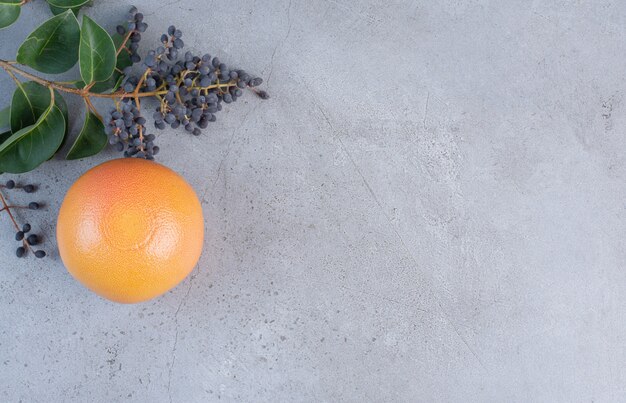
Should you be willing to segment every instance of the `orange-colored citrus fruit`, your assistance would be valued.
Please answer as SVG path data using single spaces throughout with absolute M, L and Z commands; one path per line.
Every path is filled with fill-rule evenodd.
M 200 256 L 203 243 L 204 223 L 201 205 L 193 189 L 182 177 L 170 169 L 154 162 L 136 158 L 124 158 L 106 162 L 88 171 L 73 184 L 67 193 L 60 209 L 57 225 L 57 236 L 60 255 L 69 272 L 84 285 L 101 296 L 114 301 L 124 303 L 136 303 L 159 296 L 177 285 L 192 271 Z

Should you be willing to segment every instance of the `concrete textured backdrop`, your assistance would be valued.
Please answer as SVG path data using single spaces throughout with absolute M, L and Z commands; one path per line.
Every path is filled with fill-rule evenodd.
M 265 103 L 252 95 L 227 108 L 200 139 L 170 129 L 159 133 L 160 161 L 184 175 L 203 198 L 207 234 L 204 253 L 192 275 L 167 295 L 140 305 L 117 305 L 89 293 L 65 271 L 55 251 L 54 218 L 65 191 L 82 172 L 116 155 L 113 151 L 75 163 L 56 159 L 20 179 L 41 184 L 37 199 L 48 201 L 47 211 L 28 215 L 34 226 L 43 230 L 51 258 L 17 260 L 7 217 L 1 216 L 0 279 L 0 401 L 192 402 L 209 401 L 381 401 L 619 401 L 626 397 L 626 152 L 626 1 L 417 1 L 343 0 L 250 2 L 197 0 L 162 2 L 136 1 L 150 26 L 142 44 L 153 45 L 171 22 L 183 30 L 185 43 L 196 52 L 210 52 L 263 77 L 273 98 Z M 50 13 L 42 1 L 27 4 L 18 24 L 0 33 L 0 58 L 12 59 L 21 40 Z M 88 14 L 111 30 L 127 10 L 128 2 L 96 0 Z M 3 107 L 9 100 L 14 85 L 3 75 L 0 94 Z

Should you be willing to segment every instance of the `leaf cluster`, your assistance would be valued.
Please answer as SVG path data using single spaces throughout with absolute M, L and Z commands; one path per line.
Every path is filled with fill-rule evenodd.
M 82 129 L 66 157 L 70 159 L 84 158 L 98 153 L 106 146 L 107 139 L 101 119 L 88 98 L 87 93 L 112 93 L 118 89 L 122 81 L 122 70 L 132 64 L 127 53 L 118 51 L 126 39 L 117 34 L 112 37 L 109 33 L 88 16 L 83 16 L 80 23 L 76 16 L 79 8 L 90 3 L 84 0 L 47 0 L 52 11 L 55 15 L 43 23 L 27 36 L 19 48 L 16 57 L 16 62 L 45 74 L 58 74 L 66 72 L 78 63 L 80 72 L 80 79 L 72 83 L 77 94 L 82 95 L 86 105 L 86 112 Z M 11 104 L 0 111 L 0 172 L 20 173 L 32 170 L 55 155 L 63 145 L 68 132 L 68 110 L 62 95 L 51 86 L 42 85 L 41 80 L 20 82 L 10 69 L 5 68 L 16 82 L 16 88 L 11 100 Z M 22 2 L 13 0 L 0 0 L 0 29 L 18 19 Z

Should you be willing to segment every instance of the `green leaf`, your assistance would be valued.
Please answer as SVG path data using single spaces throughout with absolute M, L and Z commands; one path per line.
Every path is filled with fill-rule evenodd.
M 107 136 L 104 130 L 104 125 L 96 115 L 88 111 L 82 128 L 75 142 L 67 155 L 66 159 L 71 160 L 88 157 L 99 153 L 107 145 Z
M 35 82 L 31 81 L 29 82 L 21 83 L 14 92 L 11 104 L 10 124 L 12 132 L 16 132 L 35 123 L 46 110 L 49 106 L 51 101 L 50 96 L 50 90 Z M 66 136 L 69 129 L 68 110 L 66 102 L 59 92 L 55 91 L 55 104 L 59 109 L 64 117 L 66 130 L 65 131 L 63 140 L 59 148 L 61 148 L 65 142 Z
M 0 133 L 0 144 L 4 143 L 5 140 L 9 138 L 12 134 L 12 132 L 10 131 L 5 131 L 7 132 Z
M 56 107 L 60 110 L 64 118 L 65 124 L 65 129 L 64 136 L 59 146 L 56 151 L 58 152 L 64 145 L 68 136 L 67 135 L 69 131 L 69 123 L 68 108 L 66 103 L 64 99 L 58 91 L 54 90 L 55 103 Z
M 79 62 L 81 77 L 85 83 L 91 83 L 95 81 L 103 81 L 108 79 L 112 74 L 114 70 L 116 62 L 116 50 L 112 39 L 108 33 L 95 22 L 87 16 L 83 16 L 80 38 L 79 57 Z
M 75 64 L 78 59 L 78 54 L 80 38 L 80 27 L 76 18 L 72 11 L 69 10 L 64 13 L 51 18 L 45 22 L 32 32 L 18 50 L 17 61 L 21 64 L 27 65 L 42 73 L 56 74 L 64 72 L 68 70 Z
M 12 132 L 16 132 L 28 126 L 33 125 L 46 110 L 50 107 L 51 99 L 50 90 L 39 84 L 31 81 L 19 84 L 13 94 L 11 104 L 10 125 Z
M 21 11 L 21 7 L 20 0 L 0 0 L 0 29 L 7 27 L 14 23 L 19 17 Z
M 91 0 L 46 0 L 49 4 L 50 9 L 54 15 L 60 14 L 70 9 L 76 16 L 81 7 L 91 4 Z
M 118 54 L 117 58 L 116 69 L 111 76 L 106 80 L 97 82 L 90 88 L 90 92 L 99 93 L 111 93 L 116 91 L 120 87 L 124 77 L 118 70 L 122 71 L 129 66 L 133 64 L 127 51 L 123 51 Z M 120 47 L 125 37 L 116 33 L 112 37 L 116 50 Z M 80 81 L 74 84 L 78 88 L 83 88 L 85 85 L 84 81 Z
M 10 124 L 12 132 L 16 132 L 25 127 L 34 124 L 38 119 L 49 107 L 51 100 L 49 88 L 32 81 L 22 83 L 16 88 L 11 101 Z M 68 114 L 67 106 L 62 96 L 55 90 L 55 104 L 66 118 Z
M 59 8 L 71 9 L 72 8 L 81 7 L 85 5 L 91 1 L 92 0 L 46 0 L 50 5 Z
M 0 171 L 12 173 L 22 173 L 32 170 L 50 158 L 57 150 L 63 139 L 65 131 L 65 120 L 59 108 L 52 102 L 49 107 L 39 118 L 35 124 L 26 127 L 12 134 L 5 142 L 0 145 Z
M 10 106 L 8 106 L 0 111 L 0 128 L 4 129 L 5 128 L 9 128 L 10 126 Z

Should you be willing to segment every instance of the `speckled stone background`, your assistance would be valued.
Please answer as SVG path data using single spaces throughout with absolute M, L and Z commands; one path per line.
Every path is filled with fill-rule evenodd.
M 200 139 L 172 130 L 159 131 L 160 161 L 183 174 L 200 194 L 207 219 L 204 254 L 193 274 L 169 294 L 140 305 L 118 305 L 99 298 L 70 278 L 55 252 L 55 216 L 65 191 L 84 170 L 116 155 L 113 151 L 75 163 L 56 159 L 19 178 L 41 184 L 36 198 L 47 202 L 46 211 L 27 214 L 34 227 L 44 232 L 49 259 L 14 259 L 15 242 L 6 215 L 0 219 L 0 399 L 6 402 L 193 402 L 220 401 L 265 402 L 544 401 L 614 402 L 626 397 L 626 3 L 622 1 L 346 1 L 137 1 L 150 25 L 143 45 L 154 45 L 168 25 L 176 23 L 192 51 L 209 52 L 264 77 L 273 99 L 266 102 L 249 95 L 226 109 Z M 0 58 L 12 59 L 21 40 L 50 13 L 42 1 L 27 4 L 18 24 L 0 33 Z M 88 14 L 111 30 L 125 13 L 128 2 L 96 0 Z M 3 74 L 0 95 L 3 107 L 9 100 L 14 84 Z M 75 98 L 70 104 L 78 111 L 83 107 Z M 80 127 L 80 118 L 72 124 L 74 134 Z

